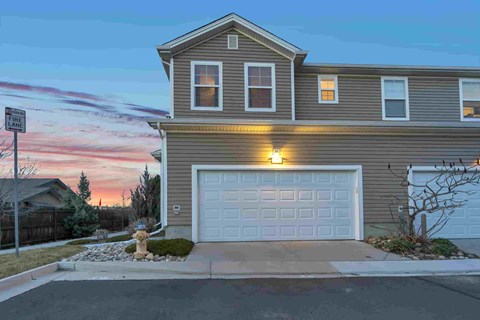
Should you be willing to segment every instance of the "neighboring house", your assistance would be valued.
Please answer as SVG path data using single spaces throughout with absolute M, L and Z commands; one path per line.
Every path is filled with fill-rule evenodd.
M 58 208 L 63 207 L 63 195 L 70 188 L 57 178 L 31 178 L 29 179 L 19 179 L 19 183 L 18 187 L 19 193 L 19 200 L 20 208 Z M 13 203 L 13 179 L 0 179 L 0 201 L 3 203 Z
M 149 120 L 151 127 L 158 129 L 162 138 L 162 221 L 168 237 L 191 237 L 195 242 L 333 239 L 362 239 L 371 234 L 386 233 L 392 222 L 385 196 L 402 192 L 399 182 L 387 170 L 388 163 L 403 170 L 410 164 L 414 165 L 413 179 L 424 179 L 429 176 L 434 165 L 446 161 L 458 161 L 459 157 L 472 164 L 480 154 L 480 68 L 303 63 L 308 53 L 235 14 L 230 14 L 211 23 L 157 47 L 171 85 L 171 101 L 170 118 Z M 465 208 L 459 209 L 441 234 L 447 237 L 480 238 L 480 197 L 477 193 Z

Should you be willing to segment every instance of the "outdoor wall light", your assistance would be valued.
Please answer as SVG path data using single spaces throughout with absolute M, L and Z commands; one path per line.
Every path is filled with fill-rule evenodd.
M 272 156 L 270 159 L 271 160 L 271 164 L 283 164 L 283 159 L 280 154 L 280 150 L 278 149 L 273 149 Z

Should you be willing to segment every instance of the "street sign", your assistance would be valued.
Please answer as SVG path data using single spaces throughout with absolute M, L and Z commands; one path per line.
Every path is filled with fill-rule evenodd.
M 18 152 L 17 137 L 17 133 L 26 133 L 26 112 L 23 110 L 7 107 L 5 109 L 5 130 L 14 132 L 14 210 L 15 232 L 15 248 L 17 259 L 19 256 L 19 245 L 20 241 L 19 228 L 19 205 L 18 200 L 19 196 L 18 187 Z
M 5 129 L 8 131 L 25 133 L 26 131 L 26 112 L 23 110 L 7 107 L 5 109 Z

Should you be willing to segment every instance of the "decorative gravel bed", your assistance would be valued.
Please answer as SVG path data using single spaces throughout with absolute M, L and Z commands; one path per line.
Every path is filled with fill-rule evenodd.
M 155 262 L 184 261 L 185 261 L 186 257 L 171 256 L 171 255 L 162 256 L 150 254 L 144 259 L 138 260 L 133 258 L 133 254 L 125 252 L 125 248 L 133 242 L 126 243 L 109 243 L 96 245 L 92 246 L 88 246 L 86 250 L 71 257 L 63 260 L 64 261 L 72 261 L 76 262 L 81 261 L 100 262 L 119 261 L 132 261 Z

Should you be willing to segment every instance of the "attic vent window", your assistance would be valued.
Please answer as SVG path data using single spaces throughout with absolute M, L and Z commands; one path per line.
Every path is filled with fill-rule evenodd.
M 228 35 L 228 43 L 227 45 L 228 49 L 238 49 L 238 35 Z

